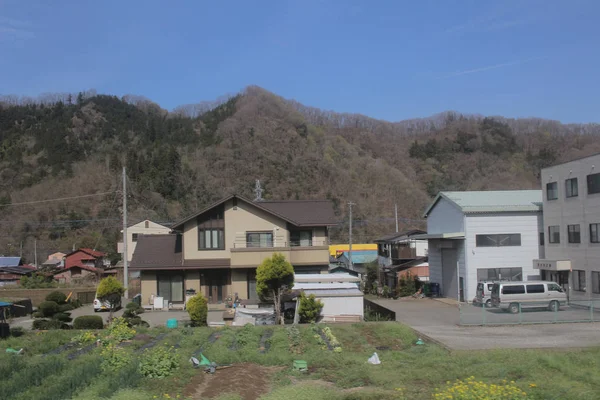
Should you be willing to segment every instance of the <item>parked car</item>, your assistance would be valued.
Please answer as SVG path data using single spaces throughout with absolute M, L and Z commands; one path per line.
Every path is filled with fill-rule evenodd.
M 100 301 L 97 297 L 97 293 L 96 295 L 93 304 L 94 311 L 97 312 L 103 310 L 110 310 L 111 307 L 109 302 L 105 300 L 106 301 Z M 119 299 L 119 300 L 115 307 L 115 310 L 121 308 L 122 304 L 121 303 L 121 299 Z
M 522 281 L 514 282 L 498 282 L 493 284 L 492 291 L 492 305 L 501 309 L 510 311 L 512 313 L 517 313 L 524 308 L 546 308 L 551 311 L 558 311 L 561 306 L 567 304 L 567 298 L 566 294 L 561 286 L 554 282 L 540 281 Z
M 488 308 L 492 307 L 491 293 L 493 288 L 494 282 L 486 281 L 480 281 L 477 285 L 476 292 L 476 296 L 473 300 L 473 305 L 484 306 Z

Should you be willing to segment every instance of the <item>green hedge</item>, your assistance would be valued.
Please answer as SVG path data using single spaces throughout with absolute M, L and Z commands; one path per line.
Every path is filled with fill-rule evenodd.
M 74 305 L 70 303 L 65 303 L 67 304 L 60 304 L 58 309 L 60 313 L 61 312 L 65 312 L 70 311 L 74 309 L 75 309 L 75 307 Z
M 62 304 L 66 303 L 67 296 L 63 293 L 59 291 L 53 291 L 46 296 L 45 300 L 48 301 L 54 302 L 58 304 Z
M 66 328 L 64 323 L 58 320 L 37 319 L 33 321 L 32 329 L 35 330 L 49 330 Z
M 70 317 L 70 313 L 61 313 L 59 312 L 53 316 L 53 319 L 68 323 L 68 322 L 72 322 L 74 320 Z
M 81 316 L 74 319 L 73 325 L 74 329 L 103 329 L 104 323 L 102 317 L 98 316 Z
M 40 303 L 38 307 L 38 311 L 42 313 L 44 317 L 50 317 L 57 313 L 59 311 L 59 307 L 57 303 L 53 301 L 45 301 L 41 303 Z

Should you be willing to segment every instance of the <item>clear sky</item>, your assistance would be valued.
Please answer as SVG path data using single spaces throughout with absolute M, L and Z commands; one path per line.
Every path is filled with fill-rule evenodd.
M 56 0 L 0 0 L 0 94 L 34 95 L 47 92 L 73 92 L 94 88 L 100 93 L 144 95 L 169 110 L 178 105 L 214 99 L 253 84 L 308 105 L 343 112 L 355 112 L 392 121 L 426 116 L 446 110 L 512 117 L 533 116 L 571 122 L 600 122 L 600 0 L 473 0 L 469 1 L 333 0 L 212 1 Z

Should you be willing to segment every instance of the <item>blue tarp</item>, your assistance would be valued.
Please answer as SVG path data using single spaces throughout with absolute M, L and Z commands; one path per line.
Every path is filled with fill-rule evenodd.
M 8 307 L 12 305 L 12 303 L 4 302 L 0 301 L 0 307 Z
M 352 262 L 355 264 L 365 264 L 377 260 L 377 250 L 354 250 L 352 253 Z M 348 258 L 348 252 L 344 250 L 343 254 Z

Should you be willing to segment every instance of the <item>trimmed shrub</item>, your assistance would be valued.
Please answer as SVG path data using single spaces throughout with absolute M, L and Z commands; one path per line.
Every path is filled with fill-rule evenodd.
M 186 305 L 187 311 L 194 326 L 202 326 L 206 325 L 208 309 L 207 300 L 203 295 L 199 293 L 189 299 Z
M 64 323 L 58 320 L 36 319 L 33 322 L 32 330 L 48 330 L 59 329 L 63 328 Z
M 70 313 L 62 313 L 60 312 L 54 315 L 53 314 L 53 319 L 60 320 L 58 321 L 69 323 L 67 322 L 71 322 L 74 320 L 70 317 Z
M 149 327 L 149 324 L 145 321 L 140 318 L 142 317 L 136 316 L 135 317 L 129 318 L 125 318 L 129 326 L 132 327 L 136 326 Z
M 67 312 L 72 310 L 76 308 L 72 305 L 73 304 L 67 303 L 65 304 L 59 304 L 59 312 Z
M 59 307 L 57 303 L 53 301 L 43 301 L 38 307 L 38 311 L 42 313 L 44 317 L 51 317 L 59 311 Z
M 32 315 L 33 318 L 43 318 L 44 316 L 44 314 L 40 311 L 35 311 L 37 312 L 33 312 Z
M 21 327 L 13 327 L 15 328 L 11 328 L 10 331 L 11 336 L 15 337 L 19 337 L 23 335 L 25 333 L 23 328 Z
M 74 299 L 76 300 L 72 300 L 67 304 L 71 304 L 74 308 L 78 308 L 82 306 L 82 304 L 80 300 L 78 299 Z
M 133 302 L 129 302 L 126 306 L 126 309 L 136 309 L 140 306 L 138 304 Z
M 102 317 L 98 316 L 81 316 L 74 319 L 73 328 L 76 329 L 103 329 L 104 325 Z
M 315 298 L 314 293 L 307 297 L 304 293 L 301 293 L 300 298 L 299 312 L 300 322 L 307 323 L 316 322 L 321 312 L 324 305 L 322 301 Z
M 66 303 L 67 296 L 63 293 L 59 291 L 53 291 L 46 296 L 45 300 L 48 301 L 54 302 L 58 304 L 62 304 Z

